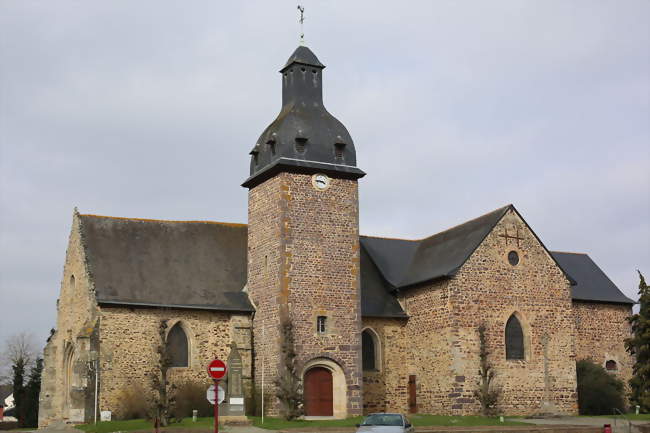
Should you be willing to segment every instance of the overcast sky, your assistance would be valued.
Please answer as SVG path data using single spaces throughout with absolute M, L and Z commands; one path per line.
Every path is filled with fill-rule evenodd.
M 650 276 L 650 118 L 649 1 L 372 1 L 344 2 L 304 1 L 306 43 L 328 67 L 324 72 L 325 106 L 347 126 L 356 144 L 358 165 L 369 174 L 360 181 L 361 233 L 411 238 L 427 236 L 512 202 L 550 250 L 587 252 L 625 294 L 637 300 L 638 268 Z M 248 176 L 249 150 L 280 109 L 281 81 L 278 71 L 298 44 L 296 1 L 0 1 L 0 341 L 17 332 L 30 331 L 42 344 L 55 322 L 56 304 L 74 206 L 84 213 L 131 217 L 246 222 L 247 191 L 239 185 Z

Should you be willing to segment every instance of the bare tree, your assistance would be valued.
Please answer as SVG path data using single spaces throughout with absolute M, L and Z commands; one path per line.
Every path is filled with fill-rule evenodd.
M 12 374 L 12 366 L 17 364 L 19 361 L 23 363 L 26 369 L 31 368 L 39 355 L 35 338 L 32 333 L 25 332 L 21 332 L 9 336 L 4 342 L 0 356 L 0 383 L 4 383 L 9 381 Z

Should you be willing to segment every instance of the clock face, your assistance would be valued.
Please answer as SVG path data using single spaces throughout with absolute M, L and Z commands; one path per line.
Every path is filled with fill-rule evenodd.
M 327 175 L 323 174 L 315 174 L 312 178 L 312 183 L 316 189 L 322 190 L 327 189 L 330 185 L 330 179 Z

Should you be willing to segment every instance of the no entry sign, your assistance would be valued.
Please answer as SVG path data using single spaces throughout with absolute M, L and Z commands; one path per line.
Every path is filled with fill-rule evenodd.
M 209 364 L 208 369 L 208 373 L 210 377 L 216 380 L 222 379 L 226 374 L 226 365 L 222 360 L 215 359 Z

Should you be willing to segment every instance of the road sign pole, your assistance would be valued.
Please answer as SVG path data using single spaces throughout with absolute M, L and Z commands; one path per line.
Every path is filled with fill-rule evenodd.
M 225 363 L 221 360 L 215 359 L 208 366 L 208 374 L 214 381 L 214 433 L 218 433 L 218 413 L 219 397 L 218 392 L 219 388 L 218 384 L 220 379 L 221 379 L 226 375 L 227 371 L 227 367 Z
M 215 433 L 218 433 L 219 427 L 219 403 L 217 399 L 215 402 Z M 219 381 L 217 379 L 215 382 L 215 398 L 218 398 L 218 385 Z

